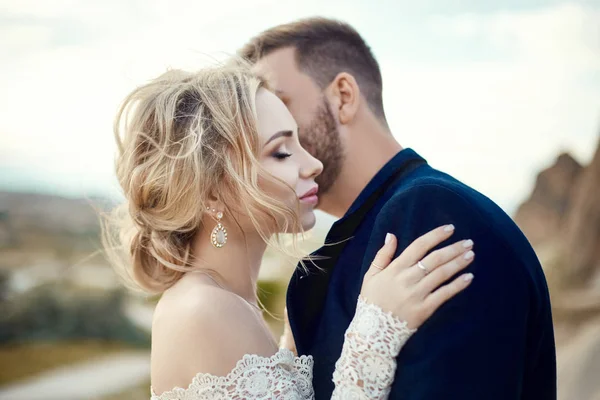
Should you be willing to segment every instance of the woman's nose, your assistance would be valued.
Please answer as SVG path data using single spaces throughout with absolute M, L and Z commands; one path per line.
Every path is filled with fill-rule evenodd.
M 323 170 L 323 163 L 311 155 L 307 151 L 306 153 L 307 157 L 306 164 L 302 171 L 303 178 L 315 178 L 320 175 Z

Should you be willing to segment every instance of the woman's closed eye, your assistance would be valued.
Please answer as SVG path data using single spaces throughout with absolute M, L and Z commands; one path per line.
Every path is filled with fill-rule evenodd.
M 282 149 L 278 149 L 273 153 L 273 157 L 279 160 L 283 160 L 293 155 L 290 153 Z

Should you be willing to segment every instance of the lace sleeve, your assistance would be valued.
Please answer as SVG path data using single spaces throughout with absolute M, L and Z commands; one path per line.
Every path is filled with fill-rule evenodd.
M 359 298 L 355 316 L 346 332 L 341 356 L 337 362 L 333 377 L 335 388 L 331 399 L 387 399 L 394 379 L 396 367 L 396 357 L 405 343 L 416 330 L 412 330 L 407 327 L 406 322 L 401 321 L 391 314 L 385 312 L 377 306 L 366 302 L 364 298 Z

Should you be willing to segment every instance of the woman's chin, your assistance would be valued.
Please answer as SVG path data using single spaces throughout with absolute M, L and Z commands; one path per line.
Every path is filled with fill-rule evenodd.
M 301 219 L 302 227 L 304 231 L 307 231 L 311 229 L 315 226 L 316 222 L 316 216 L 313 210 L 309 211 L 308 211 L 303 214 Z
M 313 210 L 309 211 L 305 211 L 300 218 L 300 222 L 302 229 L 302 233 L 311 230 L 315 226 L 316 222 L 316 216 Z M 283 233 L 290 234 L 297 234 L 301 233 L 297 231 L 291 226 Z

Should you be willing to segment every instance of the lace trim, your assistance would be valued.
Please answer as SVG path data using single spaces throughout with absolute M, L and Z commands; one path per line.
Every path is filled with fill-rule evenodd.
M 396 366 L 396 357 L 406 342 L 416 331 L 407 327 L 407 323 L 398 319 L 391 312 L 385 312 L 376 305 L 367 303 L 366 299 L 359 298 L 355 316 L 346 332 L 341 357 L 337 362 L 333 377 L 335 388 L 332 399 L 384 399 L 388 397 L 395 374 Z M 151 388 L 152 400 L 243 399 L 287 399 L 310 400 L 314 398 L 312 385 L 313 367 L 314 362 L 311 356 L 296 357 L 290 349 L 281 349 L 272 357 L 263 357 L 255 355 L 246 355 L 236 363 L 236 367 L 225 377 L 202 373 L 196 375 L 186 390 L 178 387 L 157 396 Z
M 340 359 L 336 363 L 333 379 L 336 386 L 332 399 L 376 399 L 387 398 L 395 376 L 396 364 L 395 359 L 406 342 L 417 330 L 409 329 L 406 322 L 400 320 L 390 312 L 385 312 L 376 305 L 367 303 L 366 299 L 359 297 L 355 316 L 345 334 L 345 339 Z
M 289 398 L 291 394 L 296 394 L 290 398 L 312 399 L 313 394 L 312 387 L 313 366 L 314 362 L 312 356 L 305 356 L 297 357 L 288 349 L 281 349 L 271 357 L 266 357 L 255 355 L 244 355 L 242 359 L 237 362 L 235 368 L 225 377 L 204 373 L 197 374 L 187 388 L 176 387 L 158 396 L 151 387 L 151 400 L 166 400 L 193 399 L 200 398 L 190 396 L 202 395 L 202 399 L 234 399 L 259 398 L 267 394 L 277 392 L 281 395 L 274 398 Z

